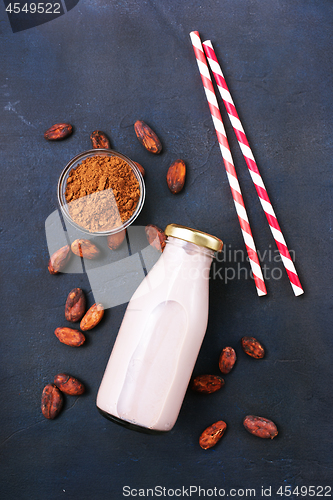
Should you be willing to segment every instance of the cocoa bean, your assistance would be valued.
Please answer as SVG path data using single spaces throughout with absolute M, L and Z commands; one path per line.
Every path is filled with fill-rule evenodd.
M 137 162 L 134 162 L 138 168 L 140 172 L 143 177 L 145 176 L 145 170 L 142 166 L 142 165 Z
M 53 253 L 49 260 L 48 267 L 50 274 L 56 274 L 62 271 L 68 262 L 70 258 L 71 254 L 69 245 L 66 245 Z
M 85 386 L 79 380 L 72 376 L 64 373 L 61 373 L 56 375 L 54 379 L 54 383 L 59 389 L 61 391 L 69 395 L 82 395 L 85 391 Z
M 198 392 L 209 394 L 218 391 L 224 385 L 224 381 L 221 377 L 213 375 L 201 375 L 194 378 L 191 385 L 192 389 Z
M 92 147 L 95 149 L 110 149 L 110 142 L 108 138 L 104 132 L 97 130 L 95 130 L 90 136 L 91 141 L 92 143 Z
M 252 434 L 258 437 L 263 438 L 269 438 L 273 439 L 278 433 L 278 429 L 274 422 L 268 419 L 261 417 L 252 415 L 248 415 L 243 419 L 243 424 L 246 430 Z
M 82 332 L 78 330 L 66 327 L 58 327 L 60 328 L 56 328 L 55 332 L 54 332 L 60 342 L 70 346 L 76 346 L 74 347 L 81 346 L 85 341 L 85 337 Z
M 183 189 L 185 181 L 186 173 L 186 166 L 183 160 L 179 159 L 173 162 L 169 168 L 167 174 L 167 183 L 170 190 L 173 194 L 177 194 Z
M 73 133 L 73 126 L 67 123 L 59 123 L 50 127 L 44 134 L 44 138 L 48 140 L 60 140 L 64 139 Z
M 122 231 L 116 233 L 108 236 L 107 238 L 107 242 L 108 246 L 111 250 L 115 250 L 116 249 L 122 244 L 125 238 L 126 234 L 126 230 L 122 230 Z
M 253 337 L 246 336 L 241 339 L 241 341 L 242 347 L 245 353 L 252 357 L 256 358 L 257 359 L 263 358 L 265 354 L 265 351 L 262 345 L 257 339 Z
M 83 316 L 85 312 L 86 302 L 85 296 L 83 292 L 80 288 L 74 288 L 69 294 L 66 301 L 65 308 L 65 316 L 66 320 L 72 322 L 76 322 L 80 320 Z
M 80 325 L 81 330 L 84 331 L 90 330 L 93 328 L 100 322 L 104 315 L 104 308 L 102 304 L 100 303 L 94 303 L 90 308 L 82 319 Z
M 44 388 L 42 394 L 41 403 L 41 407 L 42 413 L 46 419 L 54 419 L 58 415 L 62 408 L 63 404 L 63 397 L 60 391 L 55 385 L 51 384 L 47 384 Z
M 164 249 L 166 244 L 166 236 L 164 232 L 159 228 L 154 225 L 150 224 L 145 227 L 145 231 L 149 244 L 154 247 L 157 251 L 163 252 Z
M 77 239 L 72 243 L 71 248 L 72 251 L 75 255 L 89 259 L 93 259 L 99 256 L 100 252 L 96 245 L 89 240 L 85 239 Z
M 227 425 L 223 420 L 216 422 L 204 430 L 199 439 L 199 445 L 204 449 L 208 449 L 214 446 L 221 439 L 225 432 Z
M 222 351 L 219 358 L 219 367 L 220 371 L 224 374 L 228 374 L 230 372 L 234 365 L 236 361 L 236 355 L 235 350 L 231 347 L 225 347 Z
M 162 149 L 162 145 L 155 132 L 143 121 L 137 120 L 134 125 L 134 129 L 137 137 L 140 143 L 150 152 L 155 154 L 159 154 Z

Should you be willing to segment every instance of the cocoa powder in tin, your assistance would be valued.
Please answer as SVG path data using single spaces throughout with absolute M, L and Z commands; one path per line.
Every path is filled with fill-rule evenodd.
M 139 183 L 130 166 L 127 162 L 116 156 L 97 155 L 85 159 L 69 173 L 66 186 L 65 195 L 70 215 L 75 222 L 84 229 L 92 232 L 105 231 L 119 227 L 133 215 L 140 197 L 140 190 Z

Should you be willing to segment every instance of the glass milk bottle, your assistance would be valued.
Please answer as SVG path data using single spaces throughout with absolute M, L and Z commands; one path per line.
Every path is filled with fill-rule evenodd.
M 214 253 L 222 250 L 223 242 L 216 237 L 179 225 L 171 224 L 166 227 L 167 242 L 163 253 L 154 266 L 141 283 L 129 302 L 97 395 L 97 408 L 107 418 L 130 428 L 152 433 L 169 431 L 176 422 L 207 327 L 209 290 L 209 272 Z

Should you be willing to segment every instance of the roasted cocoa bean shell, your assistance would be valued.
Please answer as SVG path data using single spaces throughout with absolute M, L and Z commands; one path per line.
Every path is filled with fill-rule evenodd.
M 250 433 L 258 437 L 263 438 L 268 438 L 273 439 L 278 433 L 277 427 L 274 422 L 268 419 L 261 417 L 252 415 L 248 415 L 243 419 L 243 424 L 246 430 Z
M 89 240 L 85 239 L 76 239 L 71 245 L 71 249 L 74 254 L 78 256 L 83 257 L 87 259 L 92 259 L 97 258 L 100 254 L 100 250 L 98 249 L 96 245 Z
M 227 425 L 223 420 L 216 422 L 204 430 L 199 439 L 199 445 L 204 449 L 208 449 L 214 446 L 221 439 L 225 432 Z
M 69 346 L 73 346 L 77 347 L 82 345 L 85 341 L 85 337 L 83 333 L 78 330 L 66 327 L 59 327 L 54 332 L 59 341 Z
M 71 250 L 69 245 L 66 245 L 53 253 L 49 260 L 48 267 L 50 274 L 56 274 L 62 271 L 68 262 L 70 258 L 71 254 Z
M 107 237 L 107 241 L 108 247 L 112 250 L 119 248 L 125 239 L 126 234 L 126 230 L 123 230 L 119 232 L 112 235 L 110 235 Z
M 80 321 L 85 312 L 86 305 L 86 301 L 84 293 L 80 288 L 74 288 L 69 294 L 66 301 L 65 308 L 65 317 L 67 321 L 74 322 Z
M 221 377 L 214 375 L 201 375 L 194 378 L 192 382 L 191 387 L 194 391 L 203 393 L 208 394 L 213 393 L 219 390 L 224 385 L 224 381 Z
M 265 353 L 264 347 L 262 345 L 257 339 L 253 337 L 246 336 L 241 339 L 241 341 L 242 347 L 245 353 L 252 357 L 257 358 L 255 359 L 260 359 L 264 357 Z
M 173 162 L 169 168 L 167 174 L 167 183 L 170 190 L 173 194 L 179 193 L 183 188 L 185 183 L 186 171 L 186 166 L 184 160 L 178 159 Z
M 110 142 L 107 136 L 104 132 L 97 130 L 95 130 L 90 136 L 91 141 L 92 143 L 92 147 L 95 149 L 111 149 Z
M 54 379 L 54 383 L 60 391 L 69 395 L 80 395 L 85 392 L 85 388 L 84 384 L 74 377 L 65 373 L 61 373 L 56 375 Z
M 60 140 L 64 139 L 73 133 L 73 126 L 67 123 L 59 123 L 50 127 L 44 134 L 44 138 L 48 140 Z
M 43 390 L 41 401 L 41 409 L 43 414 L 45 418 L 50 419 L 54 419 L 58 415 L 62 408 L 63 404 L 63 397 L 60 391 L 55 385 L 51 384 L 47 384 Z
M 166 236 L 164 232 L 159 228 L 154 225 L 150 224 L 145 227 L 145 231 L 149 244 L 154 247 L 157 251 L 163 252 L 164 249 L 166 244 Z
M 224 374 L 228 374 L 232 369 L 237 359 L 235 350 L 231 347 L 225 347 L 222 351 L 219 358 L 219 367 L 220 371 Z
M 155 154 L 159 154 L 162 150 L 162 146 L 160 141 L 155 132 L 143 121 L 137 120 L 134 125 L 134 129 L 137 137 L 140 143 L 150 152 Z
M 90 308 L 82 319 L 80 325 L 81 330 L 84 331 L 90 330 L 93 328 L 100 322 L 104 315 L 104 308 L 102 304 L 100 303 L 94 303 Z

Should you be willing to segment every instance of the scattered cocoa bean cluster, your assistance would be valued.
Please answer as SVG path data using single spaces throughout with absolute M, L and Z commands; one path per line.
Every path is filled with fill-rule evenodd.
M 162 144 L 154 131 L 144 122 L 140 120 L 137 120 L 134 125 L 134 129 L 139 142 L 150 152 L 154 154 L 159 154 L 162 150 Z M 186 167 L 185 162 L 181 159 L 177 159 L 169 167 L 166 178 L 169 189 L 173 194 L 178 194 L 184 187 L 186 175 Z
M 243 420 L 243 425 L 245 429 L 253 435 L 263 438 L 269 438 L 273 439 L 278 433 L 277 427 L 274 422 L 263 417 L 252 415 L 247 415 Z M 211 394 L 221 389 L 225 383 L 224 379 L 219 376 L 210 374 L 196 376 L 191 383 L 191 387 L 194 391 L 206 394 Z M 199 438 L 199 445 L 204 449 L 212 448 L 223 436 L 227 428 L 226 422 L 220 420 L 207 427 L 202 433 Z M 242 350 L 250 356 L 256 359 L 260 359 L 264 357 L 265 353 L 264 347 L 256 338 L 248 336 L 244 336 L 241 340 Z M 219 370 L 225 375 L 229 373 L 234 367 L 237 357 L 234 349 L 228 346 L 223 349 L 219 357 Z
M 85 392 L 85 388 L 84 384 L 74 377 L 68 374 L 60 373 L 55 376 L 53 384 L 47 384 L 43 390 L 41 402 L 41 408 L 43 416 L 48 419 L 54 419 L 60 412 L 63 406 L 64 401 L 62 393 L 73 396 L 79 396 Z
M 95 327 L 101 320 L 104 314 L 104 309 L 102 304 L 93 304 L 86 312 L 86 299 L 83 291 L 79 288 L 74 288 L 68 295 L 65 306 L 65 319 L 70 322 L 74 323 L 80 321 L 80 330 L 66 327 L 58 327 L 54 332 L 59 341 L 69 346 L 78 347 L 82 345 L 86 339 L 82 331 L 87 331 Z M 55 376 L 53 384 L 47 384 L 43 389 L 41 401 L 41 408 L 43 416 L 49 419 L 54 419 L 61 411 L 63 404 L 63 398 L 62 393 L 79 396 L 85 392 L 85 387 L 80 381 L 71 375 L 61 373 Z
M 62 247 L 52 254 L 49 260 L 48 267 L 50 274 L 57 274 L 63 270 L 69 261 L 72 254 L 89 259 L 97 258 L 100 254 L 100 250 L 94 243 L 89 240 L 85 239 L 77 239 L 70 245 L 66 245 Z
M 100 254 L 99 248 L 91 241 L 87 239 L 77 239 L 70 245 L 65 245 L 53 253 L 50 258 L 48 264 L 49 273 L 53 275 L 59 273 L 64 270 L 70 259 L 73 254 L 82 258 L 93 259 L 97 258 Z M 155 225 L 149 224 L 145 226 L 146 236 L 149 244 L 157 250 L 162 252 L 164 250 L 166 242 L 166 235 L 162 230 Z M 118 233 L 107 236 L 107 241 L 108 247 L 112 250 L 118 249 L 125 239 L 126 234 L 126 230 L 123 230 Z
M 86 300 L 83 291 L 79 288 L 74 288 L 68 295 L 65 306 L 65 317 L 68 322 L 76 322 L 80 321 L 80 328 L 82 331 L 75 329 L 66 327 L 57 327 L 54 333 L 60 342 L 70 346 L 74 346 L 77 347 L 82 345 L 86 339 L 84 334 L 82 333 L 92 329 L 100 322 L 104 315 L 104 306 L 100 303 L 94 303 L 86 312 Z
M 69 346 L 78 347 L 82 345 L 86 339 L 83 332 L 89 331 L 96 326 L 100 322 L 104 315 L 104 306 L 100 303 L 95 303 L 86 311 L 86 299 L 83 291 L 79 288 L 74 288 L 68 295 L 65 305 L 65 320 L 75 323 L 80 321 L 80 330 L 67 327 L 57 327 L 54 333 L 60 342 Z M 55 418 L 59 413 L 63 405 L 63 398 L 61 392 L 72 395 L 81 395 L 85 390 L 83 384 L 74 377 L 66 374 L 60 374 L 55 377 L 54 384 L 47 384 L 44 388 L 42 395 L 41 409 L 44 416 L 49 419 Z M 52 255 L 48 264 L 48 269 L 51 275 L 57 274 L 62 271 L 68 262 L 72 254 L 90 259 L 93 259 L 99 256 L 100 252 L 96 245 L 88 240 L 78 239 L 73 242 L 71 246 L 67 245 L 61 248 Z
M 70 259 L 71 252 L 82 257 L 89 258 L 94 258 L 93 251 L 98 253 L 98 249 L 88 240 L 76 240 L 71 246 L 67 245 L 61 248 L 52 255 L 49 262 L 49 273 L 54 274 L 62 271 Z M 139 141 L 149 153 L 158 154 L 162 151 L 162 145 L 160 140 L 154 131 L 142 120 L 137 120 L 134 124 L 134 131 Z M 184 160 L 178 159 L 172 163 L 168 169 L 166 177 L 168 187 L 173 194 L 179 193 L 184 187 L 186 175 L 186 166 Z M 57 141 L 62 140 L 70 136 L 73 132 L 73 125 L 66 123 L 58 123 L 49 128 L 44 134 L 45 139 L 53 141 Z M 146 225 L 146 233 L 148 241 L 156 250 L 163 252 L 165 245 L 166 237 L 163 231 L 153 224 Z M 90 138 L 93 149 L 111 149 L 110 141 L 106 134 L 100 130 L 96 130 L 91 133 Z M 120 247 L 124 240 L 126 235 L 126 230 L 123 230 L 107 237 L 107 244 L 111 250 L 115 250 Z M 145 176 L 145 170 L 140 163 L 134 161 L 142 175 Z
M 147 151 L 154 154 L 159 154 L 162 150 L 162 145 L 160 140 L 154 131 L 142 120 L 137 120 L 134 124 L 134 130 L 137 138 Z M 166 176 L 167 184 L 171 193 L 178 194 L 184 187 L 186 175 L 186 167 L 185 162 L 181 159 L 176 159 L 169 167 Z M 44 134 L 44 138 L 51 141 L 57 141 L 62 140 L 70 136 L 73 132 L 73 125 L 66 123 L 57 123 L 49 128 Z M 107 135 L 103 132 L 99 130 L 96 130 L 91 133 L 90 138 L 93 149 L 111 149 L 110 141 Z M 142 176 L 145 176 L 145 170 L 140 163 L 134 162 L 137 166 Z

